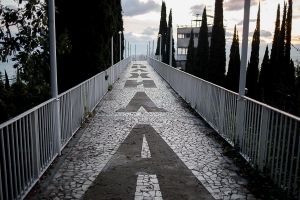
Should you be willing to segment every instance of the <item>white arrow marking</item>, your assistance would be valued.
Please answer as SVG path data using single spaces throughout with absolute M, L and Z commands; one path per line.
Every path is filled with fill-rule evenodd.
M 144 175 L 138 175 L 137 179 L 137 183 L 135 195 L 135 200 L 153 199 L 154 200 L 163 200 L 159 185 L 158 180 L 156 175 L 150 175 L 146 174 Z
M 143 134 L 143 140 L 141 153 L 141 157 L 144 158 L 151 158 L 151 154 L 148 143 L 146 139 L 145 134 Z

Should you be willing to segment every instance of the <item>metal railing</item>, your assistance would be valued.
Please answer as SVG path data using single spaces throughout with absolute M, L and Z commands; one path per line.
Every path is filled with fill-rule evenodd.
M 60 138 L 57 137 L 55 119 L 55 103 L 56 99 L 51 99 L 14 118 L 0 125 L 0 200 L 4 200 L 23 199 L 47 169 L 59 153 L 65 146 L 79 128 L 80 128 L 87 112 L 92 112 L 97 105 L 107 92 L 109 84 L 113 84 L 131 61 L 130 56 L 111 67 L 105 71 L 100 73 L 69 90 L 59 95 L 60 109 L 60 114 L 61 134 Z M 106 75 L 108 75 L 108 80 L 104 80 Z
M 300 178 L 299 174 L 300 142 L 300 118 L 246 97 L 240 98 L 238 94 L 194 76 L 169 66 L 152 58 L 147 58 L 150 64 L 160 76 L 162 76 L 179 95 L 188 103 L 226 140 L 233 146 L 237 147 L 244 158 L 254 167 L 270 177 L 277 185 L 286 191 L 289 196 L 300 199 L 299 189 L 299 184 Z M 242 133 L 237 133 L 237 106 L 239 100 L 243 102 L 245 110 L 243 124 L 239 124 L 242 128 Z

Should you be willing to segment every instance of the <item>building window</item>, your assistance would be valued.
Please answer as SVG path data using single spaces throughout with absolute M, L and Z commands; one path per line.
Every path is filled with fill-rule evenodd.
M 190 38 L 190 33 L 186 33 L 188 34 L 185 34 L 185 38 Z
M 178 54 L 181 55 L 186 55 L 188 50 L 188 48 L 178 48 Z
M 198 38 L 199 36 L 198 32 L 197 34 L 196 32 L 194 35 L 195 38 Z
M 181 39 L 183 39 L 184 38 L 184 34 L 178 34 L 178 38 Z

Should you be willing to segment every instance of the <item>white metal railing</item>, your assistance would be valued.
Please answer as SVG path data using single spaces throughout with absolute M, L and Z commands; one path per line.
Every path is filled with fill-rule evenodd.
M 300 178 L 299 174 L 300 142 L 300 118 L 246 97 L 239 98 L 238 94 L 194 76 L 169 66 L 152 58 L 147 58 L 150 64 L 160 76 L 162 76 L 179 95 L 187 102 L 226 140 L 233 146 L 237 147 L 244 158 L 255 167 L 268 176 L 280 187 L 284 189 L 289 195 L 300 199 L 299 195 L 299 184 Z M 241 100 L 245 107 L 242 133 L 237 133 L 236 127 L 237 102 Z
M 55 103 L 56 99 L 51 99 L 0 125 L 0 200 L 4 200 L 23 199 L 53 161 L 59 153 L 64 147 L 80 127 L 86 113 L 92 111 L 97 105 L 106 93 L 109 85 L 115 82 L 131 61 L 130 56 L 111 67 L 105 71 L 100 73 L 69 90 L 59 95 L 60 107 L 61 138 L 57 137 L 56 129 L 57 125 L 55 121 Z M 105 75 L 108 75 L 108 80 L 105 80 Z

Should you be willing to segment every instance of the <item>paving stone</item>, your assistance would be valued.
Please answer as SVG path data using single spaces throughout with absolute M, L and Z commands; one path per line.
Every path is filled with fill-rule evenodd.
M 48 188 L 40 194 L 41 198 L 50 199 L 54 199 L 58 197 L 61 199 L 81 199 L 85 192 L 115 153 L 121 144 L 136 124 L 150 124 L 213 196 L 216 199 L 247 199 L 256 199 L 245 187 L 247 181 L 237 175 L 234 163 L 227 158 L 223 156 L 222 146 L 214 141 L 208 134 L 214 131 L 207 127 L 203 121 L 192 114 L 189 109 L 184 106 L 176 94 L 170 88 L 162 78 L 156 74 L 152 68 L 145 62 L 138 62 L 147 68 L 143 69 L 138 68 L 138 64 L 134 70 L 131 65 L 116 83 L 111 91 L 104 97 L 102 101 L 96 109 L 96 114 L 87 127 L 76 145 L 71 150 L 64 162 L 56 173 Z M 129 112 L 114 112 L 125 107 L 137 93 L 144 93 L 161 112 L 147 112 L 143 107 L 137 110 L 134 109 Z M 147 79 L 152 79 L 157 88 L 145 88 L 142 84 L 137 87 L 124 89 L 125 82 L 131 77 L 134 72 L 135 81 L 140 82 L 144 80 L 140 73 L 146 73 Z M 161 193 L 155 192 L 154 200 L 162 200 Z M 144 199 L 145 195 L 153 195 L 146 192 L 144 196 L 135 196 L 135 199 Z M 152 182 L 153 190 L 157 189 L 155 181 Z M 140 184 L 139 180 L 144 180 L 137 178 L 137 184 Z M 66 185 L 70 187 L 62 189 Z M 147 108 L 151 111 L 152 108 Z

